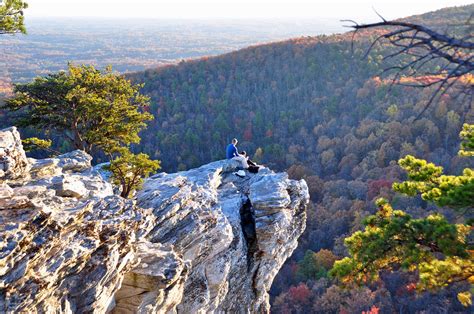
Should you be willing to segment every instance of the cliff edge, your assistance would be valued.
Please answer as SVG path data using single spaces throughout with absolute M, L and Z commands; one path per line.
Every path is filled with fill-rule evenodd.
M 130 201 L 113 194 L 112 186 L 102 177 L 101 172 L 91 166 L 91 157 L 79 150 L 53 158 L 37 160 L 25 157 L 18 131 L 14 127 L 0 131 L 0 312 L 115 313 L 154 313 L 269 312 L 268 291 L 277 272 L 296 247 L 298 238 L 304 230 L 306 221 L 306 206 L 310 198 L 305 181 L 289 180 L 286 173 L 275 173 L 265 168 L 257 174 L 247 173 L 243 179 L 233 174 L 237 166 L 231 161 L 217 161 L 192 170 L 171 174 L 161 173 L 147 179 L 141 191 Z

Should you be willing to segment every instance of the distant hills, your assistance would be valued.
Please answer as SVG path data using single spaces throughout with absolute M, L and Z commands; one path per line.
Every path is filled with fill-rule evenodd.
M 245 21 L 203 20 L 99 19 L 55 18 L 39 19 L 26 16 L 28 35 L 0 36 L 1 53 L 0 58 L 0 93 L 2 93 L 2 84 L 28 81 L 37 76 L 67 68 L 67 62 L 94 64 L 100 68 L 110 64 L 119 72 L 137 71 L 166 64 L 174 63 L 180 60 L 224 53 L 254 44 L 273 41 L 307 34 L 311 35 L 344 31 L 339 22 L 323 20 L 319 21 L 307 20 L 298 21 L 280 20 L 249 20 Z

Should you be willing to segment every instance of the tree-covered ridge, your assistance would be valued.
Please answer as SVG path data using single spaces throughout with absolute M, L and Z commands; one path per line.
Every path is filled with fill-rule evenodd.
M 379 33 L 367 31 L 360 33 L 352 44 L 350 34 L 298 39 L 249 48 L 214 58 L 183 62 L 177 66 L 166 67 L 132 75 L 132 81 L 145 84 L 143 91 L 152 97 L 150 111 L 157 117 L 143 134 L 142 148 L 151 155 L 162 160 L 165 171 L 183 169 L 224 157 L 223 148 L 232 137 L 239 137 L 240 147 L 253 154 L 255 159 L 276 168 L 287 169 L 291 177 L 307 179 L 312 200 L 307 229 L 292 260 L 285 265 L 273 285 L 274 311 L 298 313 L 310 310 L 317 313 L 369 311 L 374 305 L 383 312 L 433 310 L 442 309 L 454 312 L 466 312 L 465 308 L 457 301 L 456 294 L 466 288 L 456 285 L 435 294 L 427 293 L 415 296 L 411 275 L 400 272 L 382 275 L 378 284 L 344 291 L 332 284 L 314 256 L 322 250 L 331 250 L 334 255 L 341 257 L 346 253 L 342 239 L 363 227 L 363 217 L 378 211 L 372 202 L 379 196 L 386 198 L 395 209 L 403 206 L 411 220 L 426 219 L 438 210 L 420 198 L 409 198 L 395 194 L 391 188 L 393 182 L 405 180 L 405 174 L 395 161 L 408 155 L 428 160 L 444 168 L 445 172 L 458 176 L 464 168 L 472 167 L 472 162 L 457 155 L 460 143 L 458 136 L 464 122 L 471 122 L 474 117 L 473 104 L 461 102 L 449 93 L 431 106 L 420 118 L 416 118 L 431 96 L 433 89 L 420 90 L 401 86 L 390 86 L 390 76 L 379 77 L 383 69 L 382 58 L 391 48 L 386 45 L 376 46 L 366 60 L 362 58 L 370 41 Z M 449 20 L 442 10 L 444 24 L 462 21 L 473 6 L 457 8 Z M 447 211 L 445 220 L 451 224 L 457 216 Z
M 472 14 L 474 10 L 474 4 L 469 4 L 471 5 L 458 6 L 446 8 L 441 9 L 419 15 L 413 16 L 408 18 L 411 22 L 427 26 L 435 30 L 441 31 L 445 31 L 447 30 L 446 26 L 461 26 L 467 23 L 472 23 Z M 454 31 L 458 28 L 454 27 L 455 28 L 449 28 L 450 31 Z
M 389 82 L 373 77 L 381 71 L 380 61 L 385 47 L 378 48 L 367 60 L 361 59 L 365 45 L 357 41 L 353 51 L 349 39 L 336 41 L 333 37 L 320 37 L 286 42 L 250 48 L 219 57 L 196 61 L 184 62 L 177 67 L 169 67 L 132 76 L 139 82 L 145 83 L 144 92 L 150 94 L 153 100 L 151 111 L 161 116 L 150 130 L 154 134 L 145 134 L 152 144 L 156 138 L 160 143 L 160 152 L 154 147 L 146 147 L 148 153 L 166 155 L 165 169 L 173 170 L 196 165 L 202 160 L 209 161 L 222 156 L 221 148 L 234 134 L 245 140 L 250 150 L 255 151 L 258 147 L 262 148 L 264 161 L 274 163 L 280 166 L 290 165 L 296 161 L 307 161 L 309 154 L 300 159 L 301 152 L 312 153 L 312 143 L 304 140 L 312 132 L 317 132 L 316 127 L 337 118 L 340 129 L 332 131 L 331 137 L 351 133 L 343 127 L 356 125 L 365 119 L 377 121 L 396 111 L 403 112 L 392 121 L 403 121 L 422 108 L 422 103 L 427 100 L 428 91 L 422 93 L 398 87 L 390 89 Z M 443 110 L 456 109 L 450 115 L 456 114 L 465 120 L 465 114 L 460 111 L 471 108 L 459 108 L 446 98 Z M 207 147 L 204 152 L 198 148 L 202 143 Z M 175 134 L 183 134 L 184 138 L 177 138 Z M 291 145 L 293 150 L 285 156 L 283 152 L 289 152 Z

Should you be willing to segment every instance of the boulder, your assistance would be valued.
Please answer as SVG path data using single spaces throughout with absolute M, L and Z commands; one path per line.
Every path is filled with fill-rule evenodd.
M 36 179 L 41 178 L 46 178 L 58 175 L 62 173 L 62 169 L 58 165 L 58 158 L 49 158 L 37 160 L 38 159 L 29 158 L 31 166 L 30 172 L 32 177 Z
M 55 191 L 56 195 L 64 197 L 70 197 L 81 198 L 88 195 L 89 191 L 87 190 L 85 185 L 80 176 L 67 176 L 63 175 L 55 178 L 57 180 L 53 181 Z
M 92 158 L 89 154 L 81 150 L 76 150 L 56 157 L 58 160 L 58 165 L 64 172 L 68 171 L 73 172 L 79 172 L 87 170 L 91 168 L 91 164 Z
M 306 217 L 305 209 L 309 200 L 308 188 L 304 181 L 289 180 L 287 175 L 282 173 L 278 174 L 268 170 L 257 174 L 246 172 L 244 179 L 233 174 L 238 166 L 230 160 L 224 160 L 211 163 L 198 168 L 174 174 L 161 174 L 148 179 L 136 197 L 138 206 L 151 209 L 156 217 L 155 225 L 146 237 L 151 243 L 172 244 L 177 252 L 183 255 L 184 259 L 192 262 L 181 303 L 177 306 L 178 312 L 190 313 L 235 312 L 269 312 L 268 292 L 278 271 L 296 247 L 298 238 L 305 229 Z

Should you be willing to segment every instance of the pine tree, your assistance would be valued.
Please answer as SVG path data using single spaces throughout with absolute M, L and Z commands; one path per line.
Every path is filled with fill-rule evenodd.
M 24 23 L 23 9 L 27 9 L 28 5 L 25 1 L 19 0 L 0 0 L 0 34 L 11 34 L 19 32 L 25 34 L 26 30 Z
M 112 173 L 112 179 L 114 184 L 120 186 L 121 190 L 121 197 L 128 198 L 135 190 L 140 189 L 143 183 L 143 178 L 148 177 L 150 173 L 160 169 L 160 162 L 155 160 L 150 160 L 148 155 L 143 153 L 135 154 L 131 153 L 127 148 L 121 148 L 118 155 L 106 166 L 104 168 Z
M 65 138 L 76 148 L 91 153 L 95 150 L 112 151 L 118 147 L 141 141 L 138 134 L 146 125 L 145 121 L 152 120 L 153 116 L 144 110 L 149 104 L 149 98 L 139 93 L 140 85 L 134 85 L 122 76 L 113 73 L 109 66 L 103 73 L 92 66 L 75 66 L 70 63 L 68 71 L 37 78 L 31 83 L 15 85 L 13 98 L 7 100 L 2 107 L 17 113 L 16 124 L 20 126 L 28 126 L 44 131 L 49 131 Z
M 103 73 L 92 66 L 76 66 L 69 64 L 68 72 L 61 72 L 37 78 L 31 83 L 15 85 L 15 96 L 9 100 L 1 107 L 18 113 L 16 123 L 20 126 L 31 127 L 63 137 L 77 149 L 83 150 L 88 153 L 101 152 L 110 158 L 110 164 L 106 167 L 112 174 L 112 181 L 121 187 L 121 196 L 127 198 L 136 190 L 140 188 L 144 178 L 159 168 L 159 161 L 150 160 L 148 155 L 142 153 L 134 154 L 129 150 L 129 146 L 140 141 L 139 133 L 146 125 L 146 121 L 154 119 L 152 115 L 145 111 L 149 104 L 149 98 L 139 93 L 140 85 L 133 85 L 122 76 L 113 73 L 109 66 Z M 24 142 L 30 148 L 48 148 L 51 142 L 32 137 Z
M 456 224 L 451 224 L 440 214 L 429 215 L 427 218 L 415 219 L 401 210 L 394 210 L 387 200 L 381 198 L 376 202 L 379 212 L 364 219 L 365 230 L 354 233 L 344 240 L 350 255 L 336 262 L 329 275 L 339 278 L 345 284 L 355 283 L 360 284 L 377 280 L 381 270 L 392 270 L 400 266 L 403 270 L 419 272 L 419 279 L 416 285 L 419 291 L 438 289 L 459 281 L 467 281 L 474 286 L 474 246 L 469 240 L 472 235 L 473 226 L 471 222 Z M 412 196 L 420 194 L 423 199 L 433 202 L 439 206 L 447 206 L 463 213 L 474 208 L 474 169 L 466 168 L 460 176 L 442 175 L 443 168 L 408 155 L 399 161 L 400 166 L 407 171 L 409 180 L 401 183 L 394 183 L 393 188 L 397 191 Z M 474 128 L 465 125 L 460 135 L 463 140 L 462 149 L 469 149 L 469 140 L 473 138 Z M 458 300 L 467 307 L 472 304 L 471 291 L 464 291 L 458 294 Z

